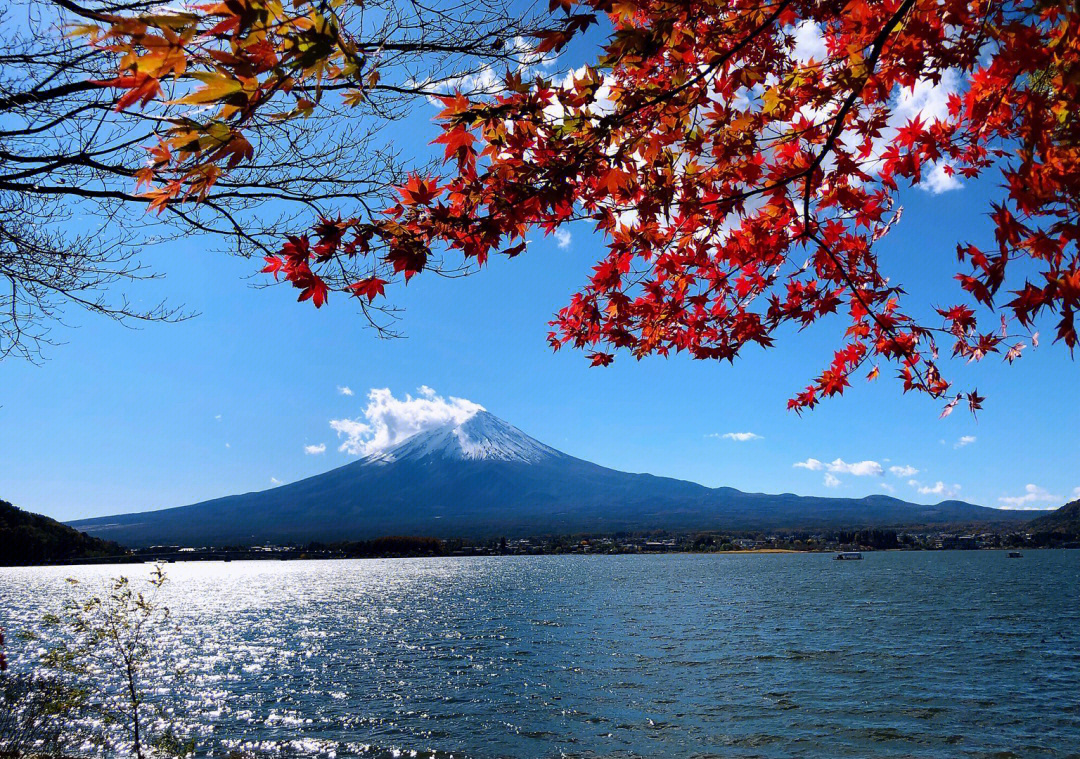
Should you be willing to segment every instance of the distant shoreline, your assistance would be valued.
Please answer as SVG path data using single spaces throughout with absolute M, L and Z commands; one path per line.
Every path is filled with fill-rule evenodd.
M 724 556 L 790 554 L 815 554 L 828 555 L 842 552 L 837 550 L 827 549 L 817 550 L 777 548 L 751 548 L 726 551 L 662 551 L 567 553 L 537 553 L 533 554 L 511 553 L 477 553 L 469 554 L 356 556 L 311 554 L 287 557 L 261 555 L 253 555 L 249 552 L 236 552 L 243 555 L 226 555 L 223 551 L 214 556 L 196 556 L 174 559 L 166 559 L 158 556 L 136 554 L 107 557 L 97 557 L 60 563 L 25 564 L 21 565 L 0 565 L 0 569 L 38 567 L 106 566 L 116 565 L 194 563 L 262 562 L 273 561 L 335 561 L 358 560 L 468 558 L 548 556 L 649 556 L 672 555 L 711 555 Z M 861 553 L 903 553 L 907 552 L 934 553 L 954 552 L 971 553 L 970 549 L 948 548 L 944 549 L 894 548 L 883 549 L 861 548 L 856 550 Z M 1079 550 L 1080 546 L 1072 545 L 1029 547 L 1022 550 Z M 992 547 L 978 550 L 995 552 L 1014 551 L 1018 549 L 1006 547 Z

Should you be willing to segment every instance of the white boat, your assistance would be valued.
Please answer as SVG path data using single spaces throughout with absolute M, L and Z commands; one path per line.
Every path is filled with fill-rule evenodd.
M 861 560 L 862 556 L 860 552 L 839 552 L 835 557 L 836 560 Z

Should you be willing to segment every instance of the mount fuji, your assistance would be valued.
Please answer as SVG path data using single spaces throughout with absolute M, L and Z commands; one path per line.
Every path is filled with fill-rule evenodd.
M 134 547 L 160 544 L 217 545 L 349 540 L 391 535 L 416 535 L 471 538 L 658 530 L 761 530 L 977 523 L 1022 524 L 1033 514 L 989 508 L 958 501 L 920 505 L 885 496 L 851 499 L 745 493 L 731 488 L 710 488 L 683 480 L 613 470 L 568 455 L 542 443 L 483 409 L 466 419 L 417 433 L 394 447 L 313 477 L 263 491 L 230 496 L 182 507 L 70 522 L 79 531 Z

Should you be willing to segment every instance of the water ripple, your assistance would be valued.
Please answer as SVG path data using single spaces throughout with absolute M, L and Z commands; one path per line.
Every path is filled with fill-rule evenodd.
M 1023 561 L 1007 561 L 1000 552 L 876 553 L 857 564 L 833 562 L 823 555 L 471 558 L 371 561 L 194 563 L 169 565 L 166 598 L 180 629 L 163 642 L 189 673 L 176 696 L 205 756 L 220 756 L 232 751 L 299 757 L 500 757 L 1075 756 L 1080 738 L 1080 551 L 1027 552 Z M 74 573 L 90 589 L 121 570 L 134 578 L 149 567 L 0 568 L 0 623 L 10 631 L 39 628 L 38 620 L 72 592 L 63 579 Z M 12 634 L 10 652 L 18 666 L 27 666 L 38 646 Z

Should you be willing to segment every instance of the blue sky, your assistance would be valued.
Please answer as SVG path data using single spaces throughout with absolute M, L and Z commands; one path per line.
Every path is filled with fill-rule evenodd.
M 785 402 L 827 359 L 841 322 L 784 337 L 773 351 L 752 351 L 733 366 L 686 359 L 617 360 L 611 368 L 590 368 L 581 354 L 566 350 L 553 354 L 546 345 L 546 322 L 588 272 L 602 242 L 576 227 L 567 248 L 540 236 L 525 256 L 493 264 L 475 277 L 456 280 L 419 276 L 403 292 L 405 340 L 379 340 L 341 296 L 319 311 L 296 303 L 292 289 L 251 289 L 253 263 L 208 253 L 197 240 L 157 254 L 153 263 L 169 275 L 160 288 L 203 313 L 191 322 L 131 330 L 103 320 L 83 318 L 41 367 L 9 360 L 0 366 L 0 496 L 32 510 L 64 519 L 178 505 L 295 480 L 348 462 L 329 420 L 362 417 L 368 389 L 386 387 L 399 397 L 426 384 L 443 395 L 470 399 L 550 445 L 604 465 L 756 491 L 861 496 L 893 488 L 898 497 L 929 503 L 942 499 L 908 484 L 959 486 L 958 497 L 999 507 L 1001 497 L 1023 497 L 1029 484 L 1065 499 L 1079 485 L 1080 413 L 1075 402 L 1079 366 L 1049 340 L 1010 368 L 994 358 L 977 367 L 949 366 L 958 383 L 974 383 L 988 399 L 977 421 L 961 410 L 939 421 L 940 403 L 902 394 L 887 375 L 799 417 L 785 410 Z M 980 188 L 968 187 L 938 196 L 915 190 L 905 198 L 905 216 L 883 245 L 887 264 L 921 301 L 943 302 L 952 293 L 953 239 L 983 225 Z M 856 475 L 793 466 L 808 460 L 879 461 L 886 475 Z M 761 437 L 741 442 L 716 436 L 749 431 Z M 918 468 L 914 477 L 891 475 L 890 466 Z M 136 291 L 149 302 L 160 289 L 153 283 Z M 1059 501 L 1035 499 L 1021 505 L 1048 507 Z M 305 454 L 306 445 L 327 445 L 323 454 Z
M 454 280 L 422 275 L 394 294 L 408 339 L 380 341 L 341 295 L 320 310 L 296 304 L 294 289 L 254 289 L 256 263 L 212 254 L 203 240 L 189 239 L 151 252 L 146 260 L 168 278 L 132 289 L 133 298 L 150 304 L 163 294 L 202 313 L 190 322 L 133 329 L 76 314 L 43 365 L 0 362 L 0 497 L 27 509 L 65 519 L 181 505 L 231 493 L 258 490 L 328 470 L 357 457 L 344 451 L 330 420 L 362 419 L 369 389 L 387 388 L 400 399 L 426 385 L 441 395 L 476 402 L 542 441 L 573 455 L 619 469 L 650 472 L 751 491 L 847 496 L 888 493 L 913 501 L 934 502 L 952 496 L 990 506 L 1050 508 L 1080 494 L 1080 411 L 1076 402 L 1080 369 L 1043 324 L 1043 345 L 1009 368 L 995 357 L 975 367 L 947 363 L 948 375 L 965 389 L 975 386 L 988 398 L 977 420 L 961 409 L 939 421 L 940 403 L 902 394 L 885 365 L 877 383 L 856 382 L 847 395 L 800 417 L 785 410 L 786 400 L 825 365 L 845 326 L 838 320 L 802 333 L 785 333 L 771 351 L 750 351 L 733 366 L 676 357 L 635 362 L 622 356 L 609 368 L 590 368 L 582 354 L 567 349 L 553 354 L 546 344 L 547 321 L 583 281 L 602 249 L 603 241 L 579 224 L 563 242 L 535 233 L 526 256 L 494 261 L 477 276 Z M 957 301 L 955 245 L 958 240 L 985 241 L 991 230 L 985 213 L 996 182 L 990 178 L 937 195 L 917 188 L 903 194 L 904 217 L 879 246 L 886 270 L 909 289 L 909 309 Z M 399 131 L 402 146 L 423 145 L 435 134 L 426 120 L 434 111 Z M 723 437 L 729 433 L 753 433 L 750 439 Z

